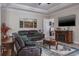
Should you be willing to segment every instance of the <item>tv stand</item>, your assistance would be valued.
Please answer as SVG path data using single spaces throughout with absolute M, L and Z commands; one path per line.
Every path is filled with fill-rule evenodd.
M 58 41 L 66 43 L 72 43 L 73 41 L 73 37 L 72 39 L 73 35 L 73 31 L 61 31 L 63 30 L 57 31 L 56 29 L 55 34 L 55 39 Z

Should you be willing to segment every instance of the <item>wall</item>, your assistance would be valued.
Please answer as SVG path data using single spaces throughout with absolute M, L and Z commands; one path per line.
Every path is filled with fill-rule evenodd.
M 55 28 L 59 27 L 58 24 L 58 17 L 61 17 L 70 15 L 75 14 L 76 16 L 76 26 L 72 27 L 69 28 L 72 30 L 73 30 L 73 41 L 74 43 L 78 43 L 79 45 L 79 5 L 76 6 L 62 10 L 58 12 L 52 13 L 50 17 L 50 18 L 54 18 L 55 20 Z M 67 28 L 67 27 L 66 26 L 66 28 Z
M 12 9 L 8 8 L 10 9 L 7 9 L 6 17 L 7 15 L 6 20 L 6 22 L 11 29 L 10 32 L 16 32 L 20 30 L 26 30 L 31 29 L 29 30 L 34 29 L 39 30 L 39 29 L 43 30 L 42 22 L 43 20 L 46 16 L 42 14 L 30 12 L 20 10 Z M 19 28 L 19 21 L 23 19 L 24 18 L 25 18 L 37 19 L 37 28 L 22 28 L 24 29 Z
M 0 30 L 1 28 L 1 6 L 0 8 Z M 1 29 L 0 31 L 0 47 L 1 45 Z

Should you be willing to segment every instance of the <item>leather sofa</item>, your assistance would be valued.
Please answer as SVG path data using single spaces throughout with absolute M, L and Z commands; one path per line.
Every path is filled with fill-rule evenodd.
M 14 41 L 16 52 L 15 50 L 16 54 L 14 55 L 21 56 L 41 56 L 42 51 L 41 48 L 34 46 L 27 46 L 25 45 L 23 40 L 21 38 L 16 32 L 13 36 L 15 36 L 13 38 L 15 42 Z
M 39 32 L 36 30 L 22 30 L 18 31 L 18 34 L 22 36 L 25 35 L 32 41 L 36 41 L 41 40 L 44 38 L 44 34 Z

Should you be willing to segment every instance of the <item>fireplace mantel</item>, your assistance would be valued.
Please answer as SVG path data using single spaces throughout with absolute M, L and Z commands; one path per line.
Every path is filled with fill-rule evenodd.
M 59 30 L 57 31 L 56 29 L 55 34 L 55 39 L 58 41 L 66 43 L 72 43 L 73 41 L 73 37 L 72 39 L 73 35 L 73 31 L 64 31 L 60 30 L 59 32 Z

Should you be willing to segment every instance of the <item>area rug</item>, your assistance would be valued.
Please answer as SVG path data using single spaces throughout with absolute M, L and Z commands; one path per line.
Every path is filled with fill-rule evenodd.
M 43 47 L 47 49 L 45 53 L 46 53 L 45 56 L 46 56 L 46 54 L 49 54 L 50 53 L 50 55 L 55 55 L 55 56 L 67 56 L 67 55 L 71 54 L 77 51 L 77 50 L 76 48 L 70 47 L 65 45 L 58 45 L 58 49 L 56 50 L 56 47 L 55 46 L 51 46 L 51 49 L 48 48 L 48 47 Z M 49 51 L 49 52 L 48 52 Z M 47 52 L 47 53 L 46 52 Z M 51 52 L 51 53 L 50 52 Z
M 67 55 L 71 53 L 76 51 L 78 49 L 74 48 L 64 45 L 58 45 L 58 49 L 56 50 L 55 46 L 52 46 L 50 50 L 51 51 L 52 51 L 62 56 Z

